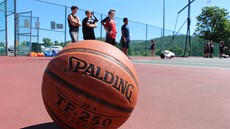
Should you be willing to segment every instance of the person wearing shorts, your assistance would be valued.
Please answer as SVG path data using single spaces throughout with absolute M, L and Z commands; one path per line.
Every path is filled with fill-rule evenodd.
M 220 58 L 224 57 L 223 56 L 224 46 L 224 41 L 220 41 L 219 50 Z
M 106 38 L 105 42 L 109 43 L 110 44 L 115 46 L 116 45 L 115 42 L 117 32 L 116 29 L 116 23 L 114 19 L 115 14 L 115 10 L 110 10 L 108 13 L 109 17 L 104 19 L 105 20 L 101 20 L 103 21 L 101 22 L 104 27 L 104 28 L 106 32 Z
M 151 54 L 153 58 L 155 55 L 155 48 L 156 44 L 154 40 L 151 40 L 150 44 L 151 46 Z
M 210 53 L 209 57 L 212 58 L 213 58 L 214 46 L 214 44 L 212 40 L 210 42 Z
M 79 33 L 79 26 L 81 26 L 80 20 L 79 17 L 76 16 L 76 15 L 78 8 L 77 6 L 72 6 L 71 9 L 72 13 L 68 15 L 68 21 L 69 27 L 69 31 L 72 42 L 73 43 L 78 41 Z
M 207 56 L 207 43 L 204 43 L 204 58 L 208 57 Z
M 128 56 L 128 51 L 130 40 L 130 36 L 129 32 L 130 34 L 128 24 L 128 18 L 124 18 L 123 20 L 124 24 L 121 28 L 122 37 L 121 38 L 122 48 L 122 52 Z
M 210 49 L 210 42 L 208 40 L 207 43 L 205 45 L 205 58 L 208 58 L 209 57 Z
M 96 22 L 99 20 L 95 17 L 94 13 L 90 12 L 92 11 L 87 10 L 85 13 L 87 17 L 83 19 L 82 23 L 83 39 L 86 40 L 93 40 L 97 39 L 95 37 L 94 28 L 98 27 L 97 26 Z M 94 16 L 94 19 L 91 17 Z

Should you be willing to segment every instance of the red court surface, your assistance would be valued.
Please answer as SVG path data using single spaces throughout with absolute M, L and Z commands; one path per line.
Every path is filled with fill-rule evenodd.
M 135 64 L 136 69 L 140 80 L 140 91 L 138 103 L 131 117 L 120 129 L 230 129 L 230 69 L 217 69 L 170 66 Z M 48 58 L 7 57 L 0 57 L 0 122 L 0 129 L 18 129 L 22 128 L 27 129 L 60 129 L 49 117 L 44 107 L 41 95 L 41 84 L 43 72 L 50 59 Z

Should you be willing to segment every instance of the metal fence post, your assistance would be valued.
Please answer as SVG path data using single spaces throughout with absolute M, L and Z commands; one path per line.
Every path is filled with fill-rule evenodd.
M 30 52 L 32 52 L 32 11 L 30 11 Z
M 5 43 L 6 41 L 5 52 L 6 52 L 5 55 L 8 56 L 8 18 L 7 13 L 8 9 L 7 6 L 7 1 L 5 1 Z
M 147 50 L 148 52 L 147 46 L 148 34 L 148 25 L 146 23 L 146 39 L 145 50 L 145 54 L 147 57 Z
M 163 34 L 162 32 L 163 36 L 163 44 L 165 44 L 165 0 L 163 0 Z
M 65 6 L 65 32 L 64 41 L 66 45 L 67 40 L 66 42 L 67 38 L 66 40 L 67 34 L 67 19 L 66 21 L 67 15 L 67 6 Z
M 161 38 L 161 52 L 163 49 L 163 38 Z M 161 37 L 163 37 L 163 29 L 161 29 Z
M 16 7 L 16 0 L 14 0 L 14 56 L 17 56 L 17 36 L 16 36 L 17 34 L 16 30 L 17 32 L 17 23 L 18 25 L 17 21 L 17 17 L 16 14 L 17 16 Z
M 40 35 L 39 37 L 40 30 L 39 32 L 40 28 L 40 24 L 39 17 L 37 17 L 37 22 L 39 22 L 39 25 L 37 29 L 37 43 L 39 43 L 39 39 Z

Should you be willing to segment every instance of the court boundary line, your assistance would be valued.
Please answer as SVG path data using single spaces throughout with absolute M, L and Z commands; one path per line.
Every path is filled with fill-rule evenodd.
M 178 67 L 182 67 L 187 68 L 185 67 L 192 68 L 196 68 L 203 69 L 201 68 L 209 69 L 213 69 L 226 70 L 230 70 L 230 68 L 224 68 L 214 67 L 210 67 L 206 66 L 208 67 L 196 66 L 190 66 L 182 65 L 168 64 L 159 64 L 149 63 L 137 62 L 133 62 L 132 60 L 133 64 L 137 64 L 138 66 L 138 64 L 147 65 L 151 65 L 164 66 L 164 67 L 167 66 Z

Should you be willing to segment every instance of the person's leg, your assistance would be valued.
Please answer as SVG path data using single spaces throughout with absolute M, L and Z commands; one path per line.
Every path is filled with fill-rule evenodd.
M 95 38 L 91 37 L 85 37 L 84 40 L 95 40 Z
M 94 34 L 90 34 L 92 35 L 89 35 L 85 38 L 88 40 L 95 40 L 96 39 Z
M 110 39 L 110 44 L 114 46 L 115 46 L 115 39 L 111 38 Z
M 121 42 L 122 46 L 122 51 L 125 55 L 126 54 L 125 51 L 125 44 L 122 40 Z
M 121 49 L 124 54 L 125 54 L 125 49 L 122 45 L 122 49 Z
M 211 50 L 210 53 L 210 58 L 213 58 L 212 53 L 213 55 L 213 50 Z
M 211 58 L 211 48 L 208 54 L 209 58 Z
M 75 32 L 75 40 L 77 43 L 79 36 L 79 32 Z
M 206 53 L 206 58 L 208 58 L 209 52 L 209 50 L 207 50 Z
M 71 33 L 70 31 L 71 39 L 72 39 L 72 43 L 79 41 L 78 40 L 78 32 L 76 32 L 72 31 Z
M 75 41 L 74 37 L 72 32 L 70 30 L 69 34 L 70 32 L 70 35 L 72 43 L 76 42 Z
M 106 38 L 105 42 L 110 43 L 110 39 L 107 35 Z
M 95 35 L 92 35 L 92 40 L 96 40 L 96 39 Z
M 154 58 L 155 56 L 155 50 L 153 48 L 152 52 Z
M 220 57 L 221 59 L 223 55 L 223 51 L 221 50 L 220 50 Z
M 128 56 L 129 43 L 129 41 L 127 41 L 126 46 L 126 55 Z
M 126 50 L 126 48 L 122 49 L 124 50 L 124 54 L 127 55 Z

